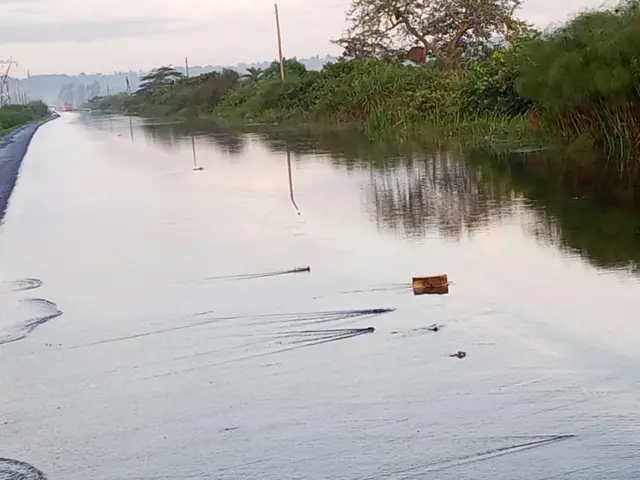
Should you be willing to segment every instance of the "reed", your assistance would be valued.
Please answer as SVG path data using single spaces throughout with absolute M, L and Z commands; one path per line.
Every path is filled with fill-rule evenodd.
M 583 12 L 558 29 L 548 32 L 527 45 L 519 59 L 520 76 L 516 81 L 516 89 L 522 95 L 531 98 L 541 113 L 546 129 L 555 131 L 569 146 L 569 152 L 591 150 L 602 154 L 598 167 L 618 175 L 625 183 L 632 184 L 640 181 L 640 61 L 637 54 L 640 43 L 640 1 L 624 1 L 613 9 Z M 593 157 L 589 156 L 588 161 L 592 163 Z

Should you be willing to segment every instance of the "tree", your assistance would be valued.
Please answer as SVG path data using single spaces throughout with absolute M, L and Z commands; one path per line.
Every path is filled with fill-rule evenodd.
M 243 74 L 241 78 L 245 79 L 252 83 L 256 83 L 257 82 L 262 78 L 264 71 L 263 69 L 254 67 L 250 67 L 248 68 L 247 69 L 247 73 Z
M 299 77 L 307 73 L 306 67 L 294 57 L 293 59 L 284 59 L 284 69 L 286 77 L 292 76 Z M 280 62 L 274 60 L 269 67 L 262 73 L 262 78 L 267 79 L 280 78 Z
M 76 86 L 76 94 L 74 98 L 74 103 L 76 103 L 79 105 L 83 104 L 87 99 L 87 92 L 85 84 L 81 84 Z
M 175 84 L 183 75 L 181 72 L 170 66 L 163 66 L 152 70 L 147 74 L 140 77 L 140 87 L 136 93 L 145 93 L 153 90 L 157 88 Z
M 240 77 L 238 73 L 234 70 L 225 68 L 220 72 L 212 72 L 201 76 L 202 81 L 198 85 L 193 92 L 193 99 L 196 104 L 203 104 L 207 105 L 211 108 L 218 104 L 224 96 L 236 86 Z
M 58 96 L 58 100 L 65 103 L 73 104 L 75 99 L 76 94 L 74 84 L 68 83 L 62 86 L 59 92 Z
M 498 36 L 505 37 L 511 30 L 520 28 L 524 23 L 514 17 L 514 12 L 521 4 L 521 0 L 353 0 L 347 15 L 349 25 L 342 38 L 332 41 L 344 48 L 344 55 L 348 57 L 375 56 L 405 58 L 407 50 L 413 47 L 419 47 L 425 50 L 422 58 L 434 58 L 450 69 L 463 56 L 478 56 L 483 52 L 490 40 Z
M 91 83 L 91 84 L 87 86 L 87 89 L 88 99 L 92 99 L 92 98 L 100 96 L 101 90 L 100 84 L 95 80 Z

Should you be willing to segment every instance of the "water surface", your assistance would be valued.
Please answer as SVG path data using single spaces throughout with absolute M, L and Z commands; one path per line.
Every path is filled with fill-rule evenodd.
M 636 321 L 640 304 L 638 216 L 626 211 L 601 210 L 583 200 L 547 194 L 523 168 L 501 170 L 459 151 L 410 151 L 369 145 L 365 140 L 230 133 L 205 127 L 70 114 L 42 128 L 32 142 L 0 233 L 0 340 L 0 429 L 0 470 L 33 472 L 15 461 L 32 465 L 52 479 L 182 479 L 186 478 L 371 479 L 447 478 L 502 479 L 628 479 L 640 475 L 640 424 L 637 413 L 640 324 Z M 454 283 L 448 296 L 413 296 L 409 287 L 412 276 L 446 273 Z M 309 264 L 311 273 L 283 273 Z M 448 356 L 459 349 L 468 353 L 463 361 Z M 436 333 L 427 330 L 433 324 L 444 326 Z M 17 478 L 39 478 L 32 472 Z

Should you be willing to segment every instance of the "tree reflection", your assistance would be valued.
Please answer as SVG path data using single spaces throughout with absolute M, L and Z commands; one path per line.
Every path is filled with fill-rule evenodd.
M 640 276 L 640 212 L 634 209 L 604 204 L 599 198 L 585 198 L 581 191 L 567 191 L 560 182 L 561 174 L 558 170 L 562 164 L 557 159 L 545 154 L 536 154 L 525 157 L 515 157 L 499 158 L 486 152 L 474 152 L 477 163 L 490 164 L 494 174 L 512 189 L 520 192 L 531 201 L 531 208 L 536 214 L 536 224 L 529 226 L 529 230 L 538 240 L 578 254 L 587 258 L 596 266 L 607 269 L 626 269 Z
M 370 213 L 379 227 L 392 230 L 405 236 L 415 238 L 423 237 L 430 232 L 436 232 L 444 237 L 459 239 L 465 234 L 485 229 L 492 223 L 512 214 L 515 204 L 511 198 L 497 195 L 491 185 L 478 180 L 477 173 L 465 163 L 458 161 L 452 154 L 436 153 L 430 156 L 417 159 L 410 163 L 382 169 L 372 172 L 370 185 L 368 189 L 369 197 Z
M 434 142 L 418 141 L 400 143 L 375 141 L 347 132 L 279 132 L 266 132 L 268 147 L 278 152 L 290 151 L 301 155 L 299 161 L 308 161 L 311 155 L 324 154 L 338 168 L 365 170 L 370 181 L 364 186 L 366 207 L 370 217 L 379 228 L 413 239 L 433 233 L 454 239 L 486 230 L 489 225 L 518 217 L 524 230 L 539 241 L 585 257 L 596 266 L 607 269 L 625 269 L 640 275 L 640 213 L 627 209 L 601 206 L 597 201 L 580 199 L 561 182 L 557 166 L 564 163 L 545 158 L 543 154 L 503 157 L 482 150 L 440 145 Z

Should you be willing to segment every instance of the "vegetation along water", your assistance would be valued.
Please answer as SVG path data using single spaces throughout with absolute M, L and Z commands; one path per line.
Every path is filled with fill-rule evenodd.
M 0 139 L 14 129 L 26 124 L 44 119 L 49 115 L 49 110 L 46 104 L 40 101 L 34 101 L 24 105 L 12 104 L 0 108 Z
M 343 47 L 343 55 L 337 62 L 326 64 L 321 71 L 309 71 L 293 58 L 284 61 L 285 80 L 280 79 L 280 64 L 275 62 L 265 70 L 251 68 L 243 75 L 229 69 L 187 78 L 171 67 L 159 67 L 141 79 L 142 83 L 136 93 L 94 98 L 89 104 L 95 109 L 128 114 L 209 117 L 232 124 L 260 123 L 334 125 L 358 128 L 372 137 L 408 138 L 417 136 L 444 139 L 454 138 L 496 149 L 504 140 L 535 147 L 543 145 L 561 147 L 557 153 L 544 157 L 544 163 L 568 182 L 632 202 L 640 202 L 640 66 L 635 49 L 640 37 L 640 0 L 625 0 L 616 7 L 579 13 L 557 28 L 539 31 L 516 16 L 521 0 L 479 0 L 471 7 L 464 0 L 440 0 L 436 2 L 405 2 L 398 0 L 353 0 L 347 15 L 348 26 L 342 38 L 332 40 Z

